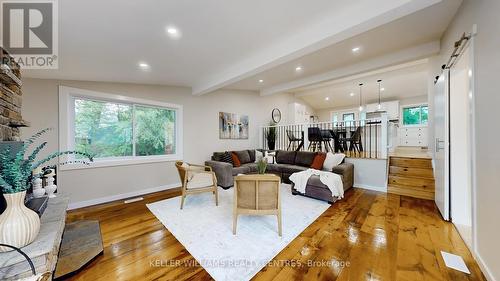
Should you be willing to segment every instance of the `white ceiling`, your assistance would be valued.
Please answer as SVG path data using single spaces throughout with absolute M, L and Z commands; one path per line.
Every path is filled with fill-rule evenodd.
M 303 76 L 312 74 L 364 59 L 440 36 L 461 1 L 457 0 L 335 0 L 316 0 L 313 5 L 310 1 L 292 0 L 261 0 L 245 1 L 223 0 L 201 1 L 193 0 L 173 1 L 74 0 L 70 1 L 59 1 L 59 70 L 28 70 L 23 73 L 25 77 L 157 84 L 166 85 L 180 85 L 192 87 L 195 94 L 202 94 L 233 84 L 229 87 L 258 90 L 262 85 L 251 86 L 260 71 L 270 76 L 265 82 L 266 86 L 298 78 L 286 67 L 295 65 L 298 58 L 308 58 L 300 61 L 304 66 Z M 398 34 L 400 41 L 375 48 L 364 48 L 359 57 L 353 59 L 350 53 L 338 53 L 333 57 L 328 50 L 343 46 L 350 51 L 352 42 L 344 40 L 426 8 L 436 11 L 414 19 L 410 34 Z M 166 35 L 165 28 L 170 25 L 176 26 L 183 35 L 175 41 Z M 369 46 L 376 43 L 379 37 L 367 33 L 361 42 Z M 140 62 L 147 62 L 151 67 L 150 71 L 140 71 L 136 65 Z M 241 85 L 233 83 L 246 79 Z M 389 28 L 385 33 L 393 32 Z
M 233 89 L 258 90 L 265 94 L 271 89 L 298 79 L 306 81 L 308 77 L 362 62 L 426 43 L 438 41 L 444 32 L 460 4 L 460 1 L 446 0 L 438 4 L 363 33 L 299 58 L 295 59 L 232 84 L 226 87 Z M 304 69 L 300 74 L 293 71 L 297 65 L 301 65 Z M 422 58 L 423 57 L 412 57 L 413 53 L 405 59 L 409 61 Z M 356 53 L 351 52 L 353 47 L 361 47 L 360 51 Z M 265 83 L 257 83 L 261 78 Z M 293 87 L 286 91 L 293 91 Z M 429 56 L 434 54 L 424 54 Z
M 382 101 L 394 100 L 398 100 L 411 97 L 427 95 L 428 87 L 428 69 L 427 60 L 420 60 L 375 71 L 324 83 L 295 90 L 295 95 L 301 98 L 314 109 L 340 108 L 344 107 L 355 106 L 359 105 L 359 83 L 363 83 L 362 90 L 362 104 L 373 103 L 378 102 L 378 85 L 377 80 L 382 79 L 381 85 L 385 90 L 380 92 Z M 354 96 L 349 95 L 354 92 Z M 328 97 L 328 102 L 324 99 Z

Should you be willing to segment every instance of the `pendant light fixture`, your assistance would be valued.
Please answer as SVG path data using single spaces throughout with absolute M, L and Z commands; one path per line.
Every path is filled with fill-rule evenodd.
M 359 86 L 359 110 L 360 112 L 363 111 L 362 98 L 362 89 L 363 83 L 360 83 Z
M 378 87 L 378 105 L 377 112 L 382 113 L 387 112 L 384 110 L 382 110 L 381 99 L 381 90 L 382 92 L 381 84 L 382 80 L 380 78 L 378 81 L 377 79 Z
M 381 110 L 382 109 L 381 102 L 381 84 L 382 80 L 380 78 L 378 81 L 377 79 L 378 85 L 378 110 Z

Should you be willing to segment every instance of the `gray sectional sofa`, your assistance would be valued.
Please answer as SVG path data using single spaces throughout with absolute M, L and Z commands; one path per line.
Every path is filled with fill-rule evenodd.
M 234 176 L 241 174 L 248 174 L 257 173 L 257 165 L 255 162 L 255 150 L 245 150 L 241 151 L 234 151 L 238 156 L 241 162 L 241 167 L 235 167 L 230 163 L 218 161 L 222 153 L 214 153 L 211 160 L 204 163 L 211 167 L 215 173 L 218 181 L 218 185 L 225 189 L 232 187 L 234 183 Z M 279 175 L 282 179 L 282 182 L 291 184 L 289 178 L 291 174 L 309 169 L 317 152 L 291 151 L 276 151 L 275 164 L 268 164 L 266 173 L 271 173 Z M 329 189 L 325 185 L 321 183 L 318 176 L 312 176 L 309 180 L 306 189 L 306 193 L 302 195 L 332 202 L 332 195 Z M 344 190 L 352 188 L 354 179 L 354 164 L 344 162 L 333 168 L 332 172 L 340 175 L 343 182 Z M 299 194 L 296 190 L 292 189 L 293 194 Z

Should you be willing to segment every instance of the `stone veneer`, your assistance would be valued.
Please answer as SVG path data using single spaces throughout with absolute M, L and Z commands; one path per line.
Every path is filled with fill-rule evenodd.
M 20 67 L 4 49 L 0 48 L 0 141 L 20 141 L 20 132 L 19 127 L 26 126 L 26 122 L 22 118 L 21 112 L 22 102 L 22 93 L 21 88 L 22 84 L 21 79 Z

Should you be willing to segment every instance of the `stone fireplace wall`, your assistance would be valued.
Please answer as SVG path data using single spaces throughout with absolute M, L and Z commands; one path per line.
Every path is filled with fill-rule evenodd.
M 0 68 L 0 141 L 20 141 L 20 127 L 26 126 L 26 122 L 22 118 L 21 112 L 22 102 L 22 94 L 21 85 L 22 87 L 20 68 L 17 64 L 7 52 L 0 48 L 0 57 L 1 61 Z

